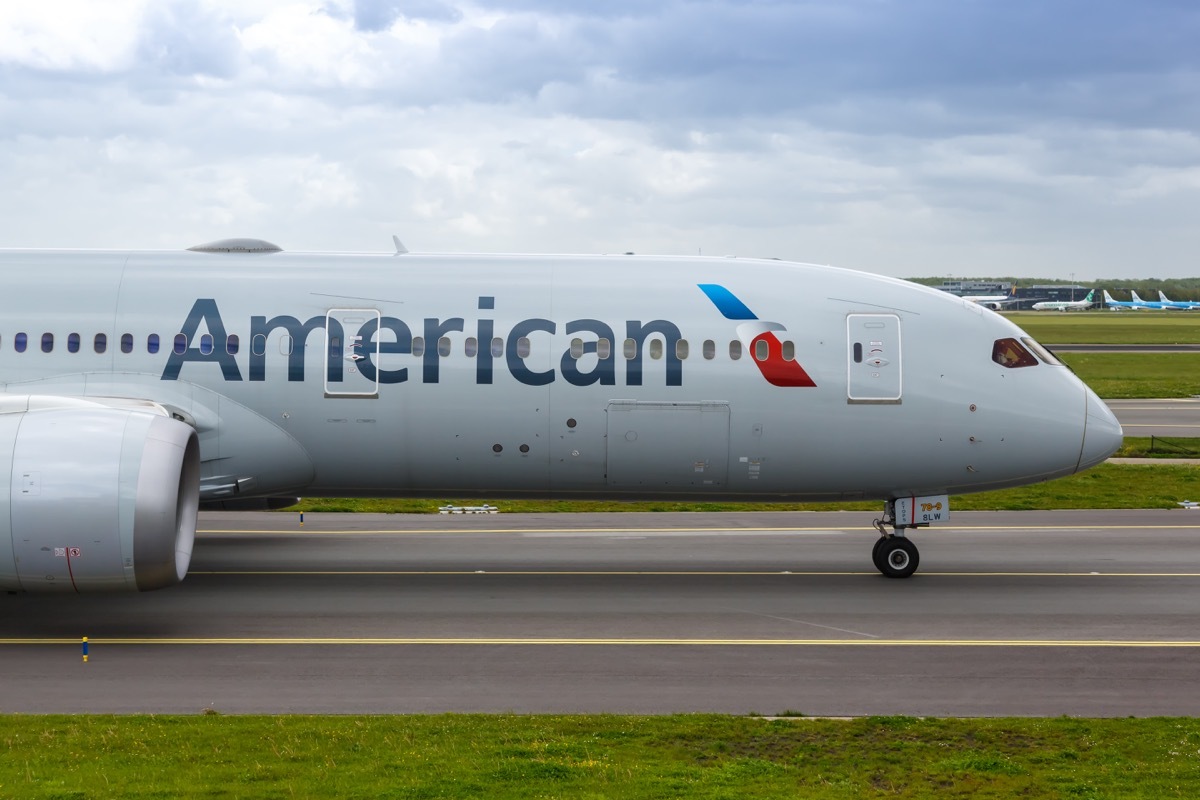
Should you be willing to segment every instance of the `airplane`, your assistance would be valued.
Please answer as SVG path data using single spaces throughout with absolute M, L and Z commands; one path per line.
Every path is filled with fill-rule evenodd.
M 1157 301 L 1146 301 L 1141 299 L 1135 291 L 1131 290 L 1131 301 L 1136 306 L 1142 308 L 1156 310 L 1182 310 L 1178 307 Z
M 1016 287 L 1014 286 L 1008 295 L 961 295 L 962 299 L 978 304 L 986 308 L 997 311 L 1008 305 L 1020 302 L 1020 299 L 1015 296 Z
M 1133 301 L 1118 301 L 1112 298 L 1107 290 L 1102 290 L 1105 306 L 1111 311 L 1136 310 L 1144 310 L 1145 306 Z
M 1081 310 L 1088 308 L 1093 304 L 1093 300 L 1094 290 L 1090 290 L 1084 299 L 1077 301 L 1044 301 L 1036 303 L 1032 305 L 1032 310 L 1037 311 L 1058 311 Z
M 1200 307 L 1200 302 L 1192 301 L 1171 301 L 1162 290 L 1158 290 L 1159 302 L 1165 306 L 1176 309 L 1185 310 L 1194 310 Z
M 942 291 L 864 272 L 766 259 L 697 257 L 422 254 L 294 254 L 262 240 L 238 238 L 176 251 L 0 250 L 5 290 L 0 323 L 0 483 L 0 589 L 30 592 L 144 591 L 176 584 L 187 574 L 200 506 L 312 496 L 519 497 L 775 501 L 881 500 L 872 563 L 887 578 L 907 578 L 920 562 L 910 531 L 949 519 L 949 495 L 1030 484 L 1072 474 L 1104 461 L 1122 443 L 1122 427 L 1104 403 L 1039 343 L 1002 316 Z

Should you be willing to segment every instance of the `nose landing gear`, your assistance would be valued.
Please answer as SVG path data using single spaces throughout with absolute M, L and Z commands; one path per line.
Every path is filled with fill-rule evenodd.
M 919 553 L 916 545 L 904 535 L 906 526 L 896 524 L 894 512 L 894 503 L 888 500 L 884 518 L 875 520 L 873 524 L 880 534 L 873 547 L 872 554 L 873 565 L 887 578 L 908 578 L 915 572 L 919 564 Z M 894 526 L 890 534 L 886 529 L 887 525 Z

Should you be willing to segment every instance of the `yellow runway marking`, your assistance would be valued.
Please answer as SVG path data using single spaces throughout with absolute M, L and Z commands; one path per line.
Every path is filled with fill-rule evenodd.
M 1200 641 L 1142 640 L 1049 640 L 1005 639 L 985 640 L 963 639 L 730 639 L 652 638 L 515 638 L 493 637 L 384 637 L 349 638 L 275 637 L 267 638 L 135 638 L 89 638 L 89 644 L 96 648 L 108 645 L 289 645 L 327 645 L 350 646 L 378 645 L 401 646 L 428 645 L 483 646 L 608 646 L 775 647 L 994 647 L 1161 648 L 1200 648 Z M 77 638 L 2 638 L 0 645 L 80 645 Z
M 646 576 L 651 577 L 674 576 L 766 576 L 789 577 L 876 575 L 876 571 L 671 571 L 654 570 L 630 571 L 478 570 L 228 570 L 217 571 L 191 570 L 188 575 L 225 576 L 549 576 Z M 1182 572 L 1158 573 L 1110 572 L 948 572 L 922 571 L 921 577 L 1082 577 L 1086 578 L 1109 577 L 1200 578 L 1200 573 Z

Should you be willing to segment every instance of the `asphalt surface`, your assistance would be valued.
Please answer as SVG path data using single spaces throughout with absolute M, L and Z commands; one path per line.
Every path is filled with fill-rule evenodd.
M 1181 399 L 1111 400 L 1104 401 L 1118 418 L 1126 436 L 1146 437 L 1151 436 L 1171 438 L 1191 438 L 1200 437 L 1200 398 Z
M 264 712 L 365 713 L 467 711 L 568 712 L 799 712 L 818 715 L 1200 715 L 1200 511 L 959 512 L 946 527 L 917 532 L 922 569 L 908 581 L 887 580 L 870 568 L 870 513 L 521 515 L 468 516 L 308 515 L 301 529 L 298 514 L 203 514 L 191 574 L 181 586 L 146 595 L 0 596 L 0 662 L 3 666 L 2 712 Z M 90 662 L 82 664 L 80 636 L 90 636 Z

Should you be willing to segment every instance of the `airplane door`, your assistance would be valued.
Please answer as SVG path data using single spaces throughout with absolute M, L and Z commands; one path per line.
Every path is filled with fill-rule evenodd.
M 848 402 L 852 404 L 899 404 L 902 397 L 901 338 L 899 317 L 892 314 L 850 314 L 847 318 L 848 342 Z
M 374 378 L 369 380 L 358 370 L 358 363 L 368 358 L 378 367 L 380 360 L 380 343 L 378 335 L 371 337 L 375 342 L 363 342 L 359 331 L 370 322 L 375 322 L 371 329 L 379 331 L 380 311 L 373 309 L 330 309 L 326 316 L 326 350 L 327 367 L 325 371 L 324 388 L 326 397 L 378 397 L 378 369 L 374 370 Z

